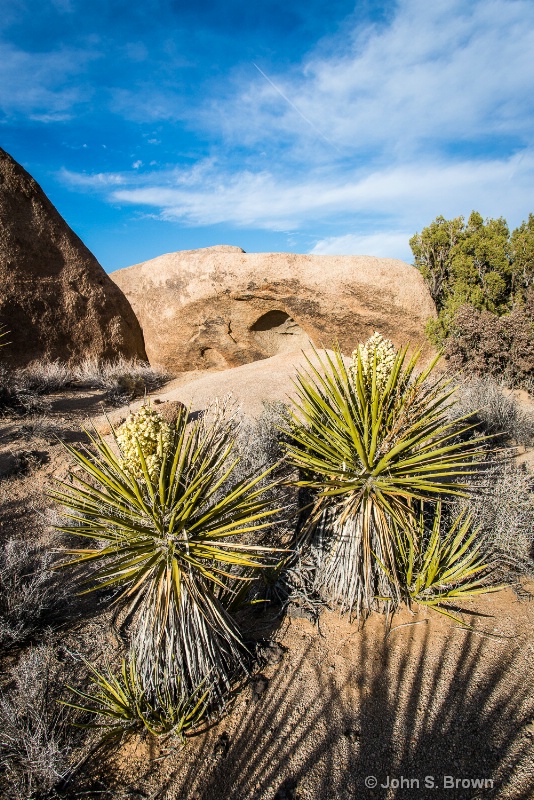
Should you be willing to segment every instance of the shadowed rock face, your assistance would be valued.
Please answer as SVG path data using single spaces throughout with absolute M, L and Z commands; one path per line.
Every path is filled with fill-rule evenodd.
M 173 253 L 115 272 L 111 276 L 129 300 L 141 324 L 150 360 L 176 372 L 203 369 L 224 369 L 308 347 L 311 340 L 317 346 L 332 347 L 337 340 L 346 354 L 377 330 L 398 345 L 410 342 L 428 350 L 424 334 L 425 322 L 436 314 L 433 302 L 418 271 L 402 261 L 361 256 L 314 256 L 283 253 L 245 253 L 239 248 L 220 247 Z
M 2 350 L 2 360 L 13 366 L 23 366 L 40 358 L 57 359 L 73 364 L 89 355 L 108 360 L 119 357 L 146 359 L 142 331 L 127 299 L 51 203 L 34 179 L 4 151 L 0 148 L 0 325 L 5 325 L 9 331 L 9 345 Z

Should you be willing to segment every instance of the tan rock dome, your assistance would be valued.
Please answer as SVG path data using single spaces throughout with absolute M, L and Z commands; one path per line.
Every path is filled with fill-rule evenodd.
M 4 151 L 0 148 L 0 321 L 9 331 L 9 346 L 2 349 L 2 360 L 13 366 L 23 366 L 40 358 L 55 359 L 73 363 L 89 356 L 110 360 L 119 356 L 147 359 L 141 328 L 125 296 L 105 272 L 96 259 L 60 215 L 33 178 Z
M 424 331 L 425 322 L 436 314 L 435 307 L 421 276 L 415 268 L 399 260 L 359 256 L 317 256 L 286 253 L 245 253 L 238 248 L 218 247 L 172 253 L 114 272 L 111 276 L 129 300 L 142 326 L 149 359 L 175 372 L 209 368 L 222 369 L 306 348 L 311 340 L 315 345 L 330 347 L 337 341 L 347 353 L 378 329 L 398 346 L 405 343 L 419 344 L 428 352 Z

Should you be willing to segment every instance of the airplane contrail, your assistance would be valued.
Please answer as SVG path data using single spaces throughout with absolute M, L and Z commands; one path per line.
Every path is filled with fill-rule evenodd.
M 300 110 L 282 91 L 265 73 L 256 63 L 252 62 L 256 69 L 275 90 L 296 112 L 323 140 L 338 152 L 341 152 L 338 147 L 321 132 L 310 119 L 305 116 Z

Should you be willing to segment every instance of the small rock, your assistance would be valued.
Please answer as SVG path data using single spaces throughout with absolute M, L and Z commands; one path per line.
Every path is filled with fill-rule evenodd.
M 287 610 L 289 617 L 296 619 L 306 619 L 314 623 L 316 618 L 313 611 L 296 604 L 292 603 L 288 605 Z
M 256 654 L 261 664 L 268 666 L 279 664 L 283 659 L 287 648 L 284 648 L 279 642 L 270 642 L 258 642 L 256 649 Z
M 265 692 L 268 686 L 268 679 L 264 675 L 260 674 L 253 679 L 252 684 L 252 696 L 254 700 L 258 700 Z
M 14 453 L 9 451 L 0 452 L 0 479 L 8 476 L 16 471 L 18 461 Z
M 227 732 L 223 732 L 218 738 L 214 746 L 213 752 L 214 756 L 221 757 L 226 757 L 229 748 L 230 742 L 230 738 Z
M 157 413 L 172 427 L 175 426 L 180 413 L 186 410 L 185 405 L 179 401 L 169 401 L 167 402 L 161 403 Z
M 298 800 L 297 789 L 297 785 L 295 781 L 289 779 L 284 781 L 274 796 L 273 800 Z

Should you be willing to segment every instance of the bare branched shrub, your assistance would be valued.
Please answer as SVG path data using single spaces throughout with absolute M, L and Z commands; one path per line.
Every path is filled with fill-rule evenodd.
M 105 390 L 110 398 L 118 400 L 131 399 L 159 388 L 171 378 L 169 374 L 162 370 L 151 367 L 149 363 L 130 359 L 119 358 L 112 362 L 100 362 L 97 358 L 92 357 L 86 359 L 73 371 L 77 381 L 92 388 Z
M 456 396 L 458 401 L 456 405 L 452 407 L 452 413 L 457 417 L 469 414 L 474 414 L 474 420 L 481 431 L 491 435 L 495 435 L 516 444 L 528 446 L 534 441 L 534 416 L 522 410 L 516 398 L 494 377 L 488 375 L 484 377 L 476 376 L 462 379 Z
M 445 343 L 445 355 L 454 369 L 467 368 L 473 373 L 483 376 L 489 374 L 499 379 L 503 379 L 508 386 L 525 386 L 534 376 L 534 292 L 529 292 L 525 303 L 514 308 L 511 313 L 499 316 L 487 310 L 480 310 L 468 305 L 463 305 L 455 312 L 450 331 Z
M 503 567 L 510 567 L 521 570 L 532 570 L 534 563 L 534 477 L 522 465 L 518 466 L 511 461 L 497 463 L 481 474 L 473 484 L 469 498 L 456 498 L 449 506 L 449 514 L 454 517 L 465 505 L 473 516 L 473 525 L 479 528 L 494 555 Z
M 53 558 L 50 547 L 23 538 L 12 538 L 7 541 L 0 551 L 0 644 L 5 647 L 15 644 L 25 639 L 37 630 L 51 623 L 54 613 L 65 601 L 69 593 L 69 588 L 64 578 L 52 570 L 52 562 Z
M 27 386 L 19 380 L 17 373 L 10 370 L 0 364 L 0 414 L 4 413 L 29 414 L 43 412 L 46 408 L 46 404 L 37 392 Z
M 57 702 L 58 687 L 63 687 L 65 666 L 58 659 L 52 646 L 45 644 L 27 650 L 13 669 L 9 686 L 0 695 L 0 796 L 16 800 L 24 800 L 34 796 L 37 791 L 42 797 L 59 783 L 68 771 L 72 748 L 73 729 L 67 722 L 67 709 Z
M 288 438 L 282 430 L 282 424 L 288 422 L 288 408 L 282 403 L 265 403 L 261 415 L 256 419 L 242 419 L 236 443 L 236 454 L 241 458 L 233 477 L 235 483 L 245 475 L 262 472 L 271 467 L 276 467 L 264 480 L 265 484 L 273 482 L 273 478 L 278 479 L 278 483 L 270 488 L 269 493 L 273 505 L 282 509 L 280 513 L 272 518 L 270 527 L 267 534 L 270 544 L 286 547 L 294 535 L 296 519 L 298 510 L 297 506 L 298 492 L 289 482 L 291 476 L 295 477 L 297 473 L 285 460 L 282 443 Z

